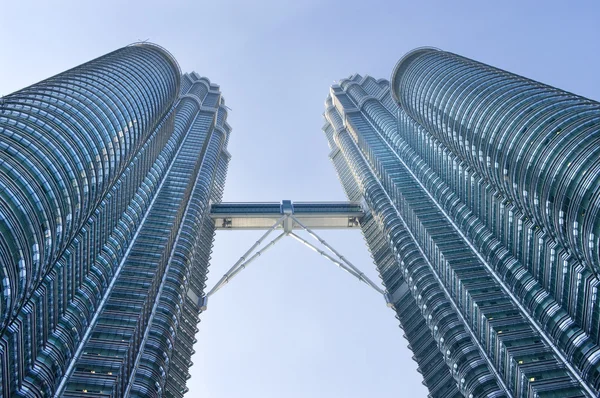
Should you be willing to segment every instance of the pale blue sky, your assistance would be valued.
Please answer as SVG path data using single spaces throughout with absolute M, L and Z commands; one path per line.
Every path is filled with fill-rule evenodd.
M 225 192 L 225 201 L 340 200 L 345 199 L 327 155 L 329 150 L 321 130 L 324 99 L 333 81 L 357 72 L 388 79 L 395 62 L 409 49 L 426 45 L 452 51 L 594 99 L 600 99 L 600 1 L 362 1 L 177 1 L 173 2 L 69 1 L 37 2 L 0 0 L 0 94 L 6 94 L 134 41 L 149 39 L 171 50 L 185 72 L 194 70 L 220 84 L 228 105 L 233 109 L 228 120 L 233 128 L 229 151 L 233 154 Z M 422 396 L 427 395 L 393 313 L 375 293 L 291 239 L 282 241 L 215 295 L 201 321 L 190 387 L 189 397 L 232 398 Z M 217 233 L 208 284 L 209 288 L 258 237 L 259 232 Z M 359 232 L 329 230 L 324 237 L 375 280 L 379 280 Z

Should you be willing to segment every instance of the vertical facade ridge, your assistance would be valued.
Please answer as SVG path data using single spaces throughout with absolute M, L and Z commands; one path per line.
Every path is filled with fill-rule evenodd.
M 429 262 L 408 229 L 405 221 L 401 219 L 388 194 L 371 170 L 356 141 L 357 133 L 351 134 L 345 128 L 338 130 L 337 142 L 355 176 L 366 200 L 376 213 L 390 241 L 395 259 L 402 258 L 405 268 L 399 267 L 408 283 L 406 290 L 412 294 L 414 301 L 419 300 L 418 304 L 422 313 L 426 314 L 429 332 L 437 338 L 440 350 L 444 355 L 436 361 L 442 360 L 450 367 L 449 372 L 455 380 L 440 393 L 442 397 L 458 386 L 460 392 L 467 396 L 472 393 L 476 396 L 486 395 L 493 396 L 505 396 L 493 377 L 489 377 L 490 370 L 473 342 L 464 324 L 446 297 L 446 292 L 436 284 L 434 272 L 427 266 Z M 391 291 L 385 279 L 386 288 L 392 293 L 393 300 L 401 300 L 403 296 L 398 289 Z M 419 363 L 420 368 L 436 367 L 430 363 Z M 429 296 L 424 298 L 422 293 L 428 290 Z M 415 342 L 409 341 L 411 345 Z
M 459 322 L 470 331 L 472 341 L 464 340 L 464 344 L 478 347 L 493 377 L 510 396 L 596 396 L 600 387 L 600 357 L 596 259 L 597 251 L 598 195 L 600 183 L 596 169 L 600 159 L 597 152 L 599 127 L 598 103 L 435 48 L 420 48 L 409 53 L 396 64 L 389 89 L 371 78 L 354 75 L 331 88 L 326 104 L 324 129 L 340 179 L 344 171 L 334 159 L 343 147 L 336 148 L 336 132 L 342 132 L 348 149 L 353 145 L 391 202 L 395 216 L 373 213 L 385 228 L 397 218 L 409 232 L 445 295 L 444 300 L 453 303 Z M 390 294 L 396 283 L 389 265 L 385 269 L 376 262 Z M 463 388 L 468 379 L 453 377 L 462 395 L 483 396 Z M 433 292 L 410 297 L 420 308 Z M 391 267 L 406 271 L 405 254 L 399 256 Z M 354 197 L 362 195 L 370 202 L 365 186 L 355 189 Z M 402 325 L 407 307 L 401 309 L 395 306 Z M 352 177 L 358 182 L 361 174 L 355 169 Z M 440 336 L 432 333 L 440 351 Z M 388 238 L 394 251 L 393 239 L 388 232 Z M 424 311 L 427 325 L 432 321 Z
M 50 266 L 65 249 L 84 222 L 92 215 L 100 201 L 171 106 L 177 95 L 179 76 L 160 54 L 155 51 L 141 47 L 122 49 L 25 89 L 3 97 L 0 120 L 3 152 L 1 176 L 2 192 L 0 210 L 2 262 L 6 265 L 0 269 L 4 287 L 0 304 L 3 330 L 48 272 Z M 143 63 L 147 66 L 146 74 L 137 76 L 134 82 L 125 83 Z M 109 81 L 125 82 L 123 86 L 104 82 Z
M 187 374 L 192 348 L 214 232 L 208 216 L 211 201 L 220 201 L 230 156 L 225 148 L 231 128 L 226 121 L 226 110 L 218 86 L 194 73 L 181 76 L 179 65 L 167 50 L 149 43 L 136 43 L 4 97 L 0 107 L 0 276 L 3 282 L 0 303 L 0 396 L 22 397 L 79 396 L 183 396 L 186 378 L 173 383 L 169 375 Z

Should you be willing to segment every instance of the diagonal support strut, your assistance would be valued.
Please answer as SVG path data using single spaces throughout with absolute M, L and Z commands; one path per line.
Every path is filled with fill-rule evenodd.
M 332 253 L 338 257 L 343 263 L 354 272 L 350 272 L 346 267 L 341 267 L 349 272 L 378 292 L 384 296 L 388 307 L 393 307 L 393 303 L 388 293 L 383 290 L 378 286 L 361 271 L 342 255 L 338 252 L 330 245 L 313 231 L 307 227 L 293 215 L 291 217 L 294 221 L 297 224 L 315 239 L 328 249 Z M 307 245 L 309 245 L 307 241 L 301 240 Z M 331 257 L 327 256 L 325 257 L 331 259 Z M 331 260 L 337 264 L 338 262 Z
M 269 234 L 282 225 L 284 220 L 290 216 L 284 215 L 273 224 L 239 259 L 221 278 L 215 285 L 201 300 L 200 306 L 202 311 L 207 309 L 207 299 L 226 284 L 252 261 L 271 247 L 284 236 L 287 234 L 284 232 L 274 239 L 262 249 L 260 250 L 247 260 L 247 256 L 255 250 L 266 238 Z
M 290 236 L 306 246 L 332 262 L 342 269 L 349 273 L 375 290 L 382 295 L 386 293 L 381 289 L 369 283 L 369 279 L 361 275 L 350 268 L 344 263 L 337 260 L 322 250 L 321 250 L 306 240 L 295 234 L 294 232 L 289 233 L 289 237 Z
M 337 251 L 323 239 L 292 215 L 288 213 L 284 215 L 279 219 L 258 239 L 221 278 L 215 285 L 201 300 L 200 306 L 203 311 L 207 309 L 207 304 L 208 298 L 230 281 L 234 277 L 249 264 L 274 245 L 285 236 L 290 236 L 304 245 L 318 253 L 361 281 L 383 296 L 386 300 L 387 306 L 393 308 L 393 303 L 389 294 L 378 286 L 354 265 Z M 292 232 L 294 222 L 320 243 L 336 257 L 330 255 L 296 234 Z M 270 233 L 279 228 L 280 226 L 284 231 L 250 257 L 248 257 L 266 238 Z

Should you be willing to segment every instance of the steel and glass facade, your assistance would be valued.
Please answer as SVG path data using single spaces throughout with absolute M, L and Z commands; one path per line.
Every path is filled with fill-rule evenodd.
M 330 157 L 351 204 L 327 205 L 338 212 L 325 221 L 314 214 L 316 207 L 307 203 L 313 227 L 361 228 L 385 286 L 386 301 L 392 304 L 431 397 L 597 397 L 600 391 L 600 304 L 597 292 L 600 279 L 600 103 L 444 51 L 422 47 L 401 58 L 389 81 L 354 75 L 333 86 L 326 100 L 324 131 L 331 149 Z M 263 219 L 239 219 L 235 205 L 210 206 L 221 201 L 229 160 L 227 110 L 218 86 L 194 73 L 182 74 L 176 61 L 167 51 L 149 43 L 130 45 L 0 99 L 0 397 L 181 397 L 185 394 L 215 229 L 262 227 L 280 216 L 289 203 L 262 205 Z M 305 204 L 296 203 L 299 216 Z
M 324 130 L 332 150 L 330 156 L 350 200 L 364 200 L 369 213 L 362 222 L 362 229 L 388 293 L 392 296 L 399 320 L 431 397 L 479 396 L 546 397 L 596 397 L 600 389 L 600 313 L 598 300 L 600 200 L 600 103 L 443 51 L 426 47 L 412 51 L 399 61 L 393 72 L 391 82 L 355 75 L 333 86 L 326 101 Z
M 218 86 L 194 73 L 182 75 L 174 57 L 158 46 L 145 43 L 128 46 L 0 99 L 0 275 L 3 284 L 0 299 L 0 396 L 51 397 L 183 396 L 188 372 L 215 227 L 209 215 L 210 202 L 220 202 L 230 156 L 226 149 L 231 128 L 226 122 L 227 111 Z

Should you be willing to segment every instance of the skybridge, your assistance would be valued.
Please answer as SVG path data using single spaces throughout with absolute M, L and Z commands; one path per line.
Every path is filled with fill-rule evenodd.
M 245 203 L 241 202 L 212 204 L 210 215 L 217 230 L 262 230 L 266 231 L 239 259 L 202 299 L 201 308 L 206 311 L 208 298 L 229 282 L 252 262 L 283 238 L 289 236 L 324 257 L 368 286 L 384 297 L 388 306 L 393 307 L 392 301 L 389 294 L 371 280 L 358 268 L 318 235 L 314 230 L 335 229 L 360 229 L 360 222 L 365 213 L 361 204 L 356 202 L 293 202 L 288 199 L 281 202 L 275 202 Z M 305 231 L 317 243 L 311 243 L 293 231 Z M 268 236 L 273 232 L 278 233 L 275 238 L 262 245 Z
M 220 203 L 211 205 L 211 214 L 217 230 L 264 230 L 269 228 L 280 218 L 285 215 L 290 215 L 286 219 L 283 226 L 284 230 L 288 231 L 304 229 L 300 225 L 313 229 L 360 229 L 359 220 L 365 215 L 360 203 L 352 202 L 293 202 L 288 199 L 281 202 L 247 203 Z

